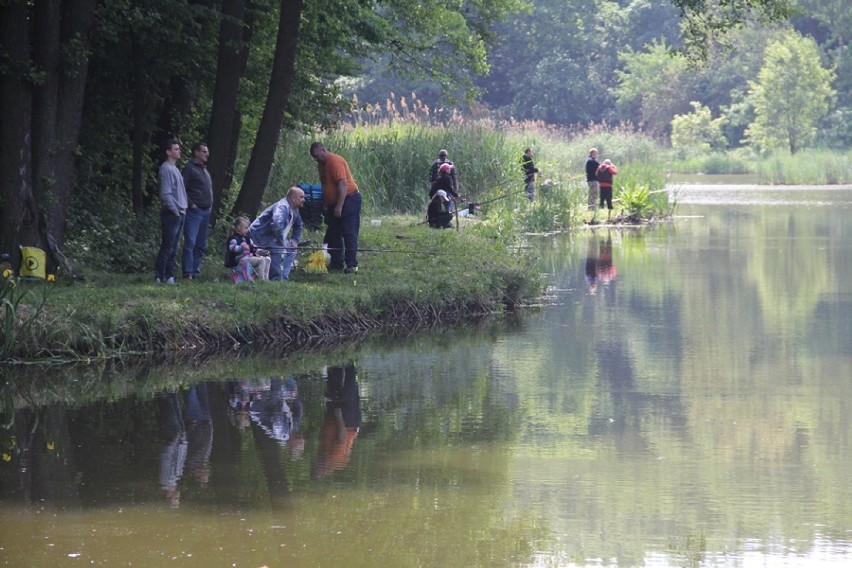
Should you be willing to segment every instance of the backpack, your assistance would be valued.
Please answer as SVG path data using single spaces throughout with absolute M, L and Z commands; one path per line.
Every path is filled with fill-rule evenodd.
M 225 268 L 235 268 L 237 265 L 236 254 L 231 251 L 229 245 L 231 240 L 235 238 L 240 238 L 240 235 L 232 235 L 226 241 L 223 260 L 223 264 Z

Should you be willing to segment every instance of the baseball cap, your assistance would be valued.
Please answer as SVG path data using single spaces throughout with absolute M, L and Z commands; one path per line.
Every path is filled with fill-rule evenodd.
M 445 190 L 438 190 L 436 193 L 437 196 L 445 200 L 445 201 L 449 201 L 448 195 L 447 194 Z
M 440 165 L 438 169 L 440 173 L 441 172 L 449 172 L 452 170 L 452 166 L 449 163 L 445 163 Z

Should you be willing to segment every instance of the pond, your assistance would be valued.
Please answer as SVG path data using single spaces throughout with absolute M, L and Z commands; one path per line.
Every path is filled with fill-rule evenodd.
M 0 462 L 0 565 L 9 566 L 400 566 L 847 566 L 852 551 L 852 188 L 765 188 L 683 184 L 677 188 L 678 218 L 644 229 L 594 229 L 535 240 L 549 284 L 540 308 L 503 324 L 373 342 L 300 360 L 256 355 L 179 367 L 159 362 L 143 369 L 70 369 L 61 384 L 35 377 L 26 398 L 16 397 L 16 451 Z

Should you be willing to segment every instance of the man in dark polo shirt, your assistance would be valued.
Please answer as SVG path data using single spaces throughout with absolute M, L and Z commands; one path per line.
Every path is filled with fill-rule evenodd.
M 200 269 L 207 247 L 212 201 L 212 181 L 206 166 L 209 155 L 208 147 L 205 143 L 201 142 L 194 145 L 192 149 L 192 158 L 183 171 L 183 177 L 187 195 L 188 203 L 183 230 L 184 240 L 182 260 L 183 274 L 185 279 L 193 279 L 200 275 Z
M 588 186 L 588 204 L 589 210 L 596 210 L 600 188 L 597 177 L 597 170 L 600 164 L 597 159 L 599 151 L 595 148 L 591 148 L 588 156 L 585 162 L 586 177 Z

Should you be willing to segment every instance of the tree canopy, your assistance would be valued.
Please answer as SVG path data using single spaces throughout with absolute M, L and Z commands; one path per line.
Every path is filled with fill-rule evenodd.
M 765 62 L 759 73 L 756 81 L 750 83 L 749 98 L 755 110 L 755 120 L 746 131 L 746 138 L 760 149 L 788 148 L 791 153 L 795 153 L 812 141 L 816 134 L 817 121 L 827 114 L 830 102 L 835 93 L 831 86 L 834 76 L 834 72 L 821 66 L 819 62 L 819 51 L 815 42 L 792 31 L 784 31 L 768 44 L 765 54 Z
M 686 113 L 693 99 L 720 114 L 756 98 L 745 96 L 754 66 L 746 52 L 724 57 L 711 40 L 724 32 L 786 17 L 794 7 L 803 8 L 791 22 L 816 38 L 820 56 L 846 70 L 849 17 L 842 0 L 474 0 L 450 3 L 440 0 L 216 0 L 4 0 L 0 10 L 0 251 L 14 251 L 21 242 L 50 249 L 58 259 L 69 227 L 99 234 L 108 218 L 113 235 L 121 233 L 129 245 L 151 232 L 146 220 L 156 208 L 155 174 L 164 140 L 175 137 L 187 145 L 203 139 L 209 143 L 217 214 L 255 213 L 263 200 L 281 131 L 329 127 L 350 101 L 340 95 L 353 86 L 401 87 L 414 80 L 438 102 L 482 100 L 494 112 L 561 125 L 630 121 L 666 135 L 673 115 Z M 697 72 L 682 60 L 666 58 L 671 50 L 711 59 L 730 73 Z M 844 114 L 840 108 L 832 123 L 836 139 L 843 137 Z M 840 89 L 839 102 L 850 105 L 848 90 Z M 746 128 L 729 119 L 727 128 Z M 842 86 L 852 75 L 840 73 Z M 739 31 L 728 38 L 736 46 Z
M 522 7 L 521 0 L 476 0 L 457 5 L 433 0 L 414 2 L 407 0 L 321 0 L 304 4 L 301 0 L 222 0 L 213 4 L 196 0 L 8 0 L 0 4 L 0 184 L 1 250 L 14 250 L 22 242 L 51 249 L 58 257 L 72 200 L 84 211 L 110 210 L 112 216 L 141 216 L 154 205 L 155 173 L 164 140 L 176 138 L 187 144 L 209 138 L 217 211 L 234 205 L 236 211 L 254 214 L 261 202 L 282 128 L 305 128 L 328 122 L 340 105 L 338 78 L 360 74 L 361 60 L 380 54 L 390 54 L 390 64 L 400 72 L 425 75 L 441 84 L 455 83 L 469 90 L 474 76 L 487 72 L 486 41 L 494 24 Z M 231 193 L 238 153 L 251 155 L 238 196 Z

